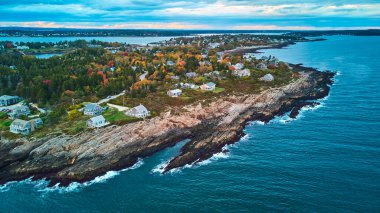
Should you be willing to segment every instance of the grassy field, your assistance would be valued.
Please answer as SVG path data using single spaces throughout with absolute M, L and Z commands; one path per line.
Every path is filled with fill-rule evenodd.
M 106 112 L 102 113 L 106 120 L 112 124 L 121 123 L 121 122 L 125 123 L 132 122 L 140 119 L 133 117 L 131 117 L 124 114 L 126 113 L 116 110 L 118 109 L 110 108 Z

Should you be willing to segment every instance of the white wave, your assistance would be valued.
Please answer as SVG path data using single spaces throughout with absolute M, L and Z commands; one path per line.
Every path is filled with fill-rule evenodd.
M 249 134 L 245 134 L 240 140 L 241 141 L 248 141 L 250 139 L 250 135 Z
M 57 191 L 61 193 L 72 192 L 76 192 L 85 187 L 91 186 L 91 185 L 99 183 L 104 183 L 108 180 L 113 178 L 123 172 L 141 167 L 143 164 L 143 160 L 139 158 L 137 162 L 132 166 L 122 170 L 118 171 L 109 171 L 105 174 L 101 176 L 99 176 L 92 180 L 87 182 L 82 183 L 74 182 L 69 184 L 69 186 L 65 187 L 59 187 L 58 184 L 52 187 L 48 188 L 49 187 L 43 187 L 45 188 L 39 191 Z
M 137 163 L 136 163 L 131 167 L 118 171 L 109 171 L 105 174 L 101 176 L 99 176 L 92 180 L 87 182 L 83 183 L 74 182 L 69 184 L 69 186 L 65 187 L 60 187 L 58 183 L 56 185 L 52 187 L 48 187 L 49 181 L 43 180 L 38 180 L 34 181 L 33 182 L 32 177 L 24 180 L 22 181 L 13 181 L 8 183 L 1 186 L 0 187 L 0 192 L 4 192 L 8 191 L 13 187 L 17 187 L 17 185 L 23 185 L 28 184 L 28 185 L 32 184 L 34 189 L 35 189 L 39 192 L 42 192 L 44 196 L 44 194 L 52 192 L 64 193 L 71 192 L 77 192 L 84 188 L 92 185 L 98 183 L 104 183 L 108 180 L 118 175 L 122 172 L 138 168 L 142 165 L 143 165 L 143 160 L 139 158 Z
M 261 121 L 252 121 L 247 124 L 251 125 L 265 125 L 265 122 Z
M 164 171 L 164 169 L 169 163 L 173 158 L 170 159 L 159 164 L 150 171 L 153 173 L 157 173 L 162 174 Z
M 186 164 L 186 165 L 179 168 L 175 168 L 168 171 L 169 174 L 174 174 L 182 172 L 183 169 L 190 168 L 197 168 L 200 166 L 206 165 L 211 163 L 217 160 L 221 159 L 225 159 L 229 157 L 229 152 L 227 152 L 229 148 L 233 146 L 235 144 L 229 144 L 231 145 L 226 145 L 223 147 L 221 152 L 213 154 L 211 158 L 201 161 L 197 161 L 191 164 Z M 157 173 L 162 175 L 164 171 L 164 169 L 169 163 L 173 158 L 170 159 L 162 162 L 155 167 L 150 171 L 153 173 Z
M 12 181 L 7 183 L 0 186 L 0 192 L 6 192 L 15 187 L 22 185 L 27 185 L 34 184 L 38 181 L 34 181 L 33 182 L 32 177 L 26 179 L 25 180 L 19 181 Z
M 229 156 L 228 152 L 224 151 L 220 152 L 215 154 L 210 158 L 206 160 L 194 163 L 193 167 L 194 166 L 196 167 L 198 166 L 202 166 L 207 165 L 215 161 L 222 159 L 227 159 Z
M 0 186 L 0 192 L 5 192 L 9 191 L 11 187 L 9 186 L 15 182 L 10 182 L 8 183 L 7 183 L 3 185 Z
M 288 116 L 289 115 L 284 115 L 286 116 L 279 117 L 278 122 L 282 124 L 287 124 L 295 120 L 295 119 Z

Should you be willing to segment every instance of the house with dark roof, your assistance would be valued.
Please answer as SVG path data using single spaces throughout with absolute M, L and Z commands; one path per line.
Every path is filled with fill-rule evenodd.
M 0 96 L 0 106 L 6 106 L 13 105 L 21 101 L 21 98 L 19 96 L 15 96 L 3 95 L 4 96 Z
M 103 112 L 104 110 L 105 109 L 98 104 L 96 103 L 90 103 L 86 105 L 85 104 L 84 111 L 83 110 L 84 114 L 84 115 L 88 115 L 93 116 L 101 115 Z
M 9 114 L 9 116 L 13 119 L 20 118 L 22 116 L 28 116 L 32 113 L 31 112 L 28 106 L 23 106 L 24 105 L 20 106 L 16 106 Z

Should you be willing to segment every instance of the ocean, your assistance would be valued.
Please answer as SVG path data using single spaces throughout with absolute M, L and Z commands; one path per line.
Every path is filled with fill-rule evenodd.
M 264 55 L 274 55 L 282 60 L 324 70 L 337 71 L 337 76 L 329 96 L 322 100 L 320 106 L 303 109 L 298 119 L 291 119 L 287 116 L 277 117 L 265 126 L 259 122 L 250 123 L 245 129 L 246 136 L 237 143 L 227 147 L 229 153 L 216 155 L 211 159 L 198 165 L 194 165 L 179 169 L 165 175 L 159 174 L 159 167 L 177 154 L 184 142 L 140 161 L 134 167 L 118 172 L 109 172 L 105 175 L 85 184 L 73 184 L 67 188 L 47 188 L 44 181 L 33 182 L 29 180 L 10 183 L 0 187 L 0 212 L 197 212 L 263 212 L 272 211 L 309 212 L 380 212 L 380 74 L 379 61 L 380 37 L 331 36 L 325 41 L 300 43 L 281 49 L 262 50 Z

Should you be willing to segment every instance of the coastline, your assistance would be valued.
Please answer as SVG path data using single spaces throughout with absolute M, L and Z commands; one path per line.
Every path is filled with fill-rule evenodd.
M 49 186 L 67 186 L 73 182 L 85 183 L 109 171 L 117 171 L 133 166 L 138 160 L 152 155 L 185 139 L 192 139 L 182 147 L 179 155 L 171 160 L 163 169 L 164 173 L 170 170 L 190 164 L 203 161 L 210 158 L 216 153 L 222 152 L 225 145 L 234 143 L 244 136 L 243 130 L 248 121 L 260 121 L 269 122 L 274 116 L 301 109 L 306 101 L 320 99 L 328 95 L 334 74 L 330 72 L 322 72 L 309 68 L 293 65 L 295 69 L 305 70 L 305 74 L 299 79 L 283 87 L 269 89 L 257 94 L 227 97 L 219 99 L 207 104 L 198 103 L 191 106 L 186 106 L 185 113 L 179 113 L 179 109 L 172 109 L 155 118 L 121 126 L 112 126 L 93 132 L 82 133 L 75 136 L 61 135 L 51 135 L 39 140 L 31 141 L 2 142 L 0 148 L 1 159 L 0 184 L 4 184 L 11 181 L 18 181 L 32 177 L 32 180 L 45 179 L 50 181 Z
M 172 108 L 151 119 L 120 126 L 111 126 L 92 132 L 83 132 L 73 136 L 53 133 L 41 139 L 29 141 L 25 139 L 19 139 L 15 141 L 0 141 L 0 185 L 15 181 L 20 181 L 30 178 L 34 181 L 44 179 L 49 181 L 48 187 L 58 186 L 63 188 L 74 182 L 83 183 L 90 181 L 111 171 L 120 171 L 133 166 L 141 159 L 148 157 L 167 148 L 172 147 L 185 139 L 191 139 L 181 149 L 179 155 L 170 160 L 162 170 L 164 174 L 170 170 L 185 166 L 189 164 L 201 162 L 210 158 L 215 154 L 226 151 L 222 147 L 238 142 L 244 135 L 243 130 L 249 121 L 259 121 L 267 123 L 275 117 L 290 112 L 290 117 L 295 118 L 303 107 L 319 104 L 316 100 L 327 97 L 335 74 L 331 72 L 323 72 L 297 64 L 291 64 L 294 70 L 304 72 L 300 79 L 282 87 L 267 89 L 258 94 L 246 94 L 238 96 L 220 98 L 210 103 L 197 103 L 181 108 Z M 243 52 L 239 49 L 229 50 L 240 55 L 247 52 L 256 53 L 261 49 L 280 49 L 296 43 L 294 41 L 266 47 L 244 48 Z M 318 39 L 301 42 L 320 41 Z M 230 120 L 222 120 L 227 116 Z M 240 108 L 237 112 L 235 107 Z

